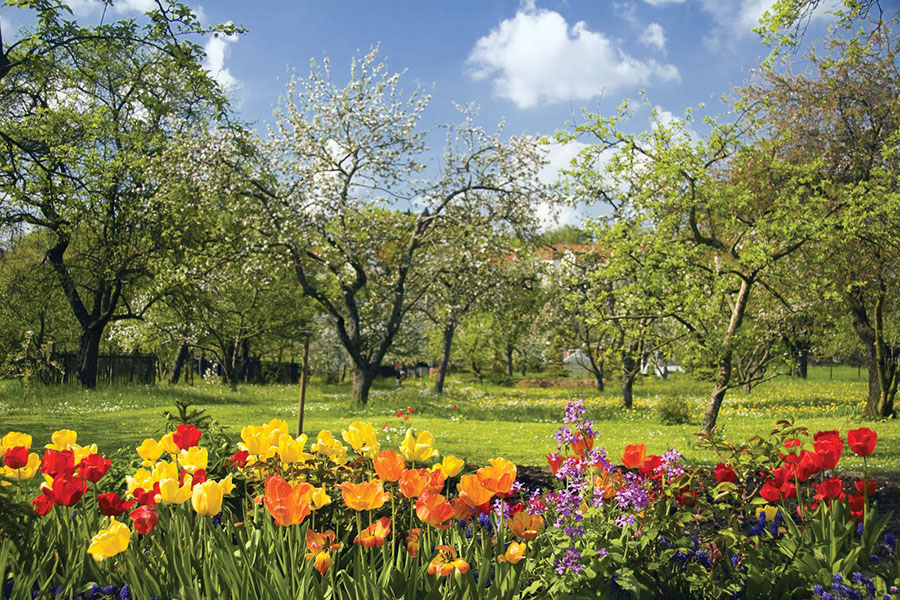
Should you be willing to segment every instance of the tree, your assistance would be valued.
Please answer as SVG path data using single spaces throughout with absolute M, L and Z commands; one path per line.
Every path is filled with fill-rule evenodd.
M 352 63 L 350 80 L 344 87 L 333 83 L 327 60 L 322 67 L 314 63 L 308 78 L 291 81 L 275 129 L 266 140 L 248 140 L 243 147 L 257 150 L 231 156 L 233 180 L 226 184 L 245 190 L 247 217 L 266 247 L 292 268 L 305 295 L 326 311 L 352 364 L 353 401 L 365 405 L 371 385 L 407 314 L 417 305 L 434 280 L 430 263 L 422 257 L 452 228 L 477 230 L 486 224 L 511 231 L 534 224 L 534 203 L 547 197 L 537 177 L 543 158 L 535 140 L 525 137 L 501 138 L 474 125 L 472 111 L 465 111 L 462 123 L 447 125 L 447 144 L 439 168 L 430 180 L 416 178 L 426 170 L 424 136 L 417 123 L 428 101 L 415 93 L 406 96 L 400 89 L 399 76 L 389 73 L 374 51 Z M 198 154 L 197 165 L 218 151 L 205 146 Z
M 190 237 L 188 220 L 193 214 L 167 202 L 164 182 L 170 167 L 158 159 L 178 131 L 202 129 L 201 117 L 221 112 L 226 103 L 215 82 L 200 67 L 201 49 L 182 36 L 204 32 L 191 11 L 180 3 L 168 3 L 149 13 L 145 26 L 129 21 L 85 28 L 59 17 L 65 6 L 36 1 L 39 15 L 35 33 L 4 49 L 0 97 L 0 133 L 3 168 L 0 172 L 0 226 L 44 231 L 48 240 L 44 255 L 81 330 L 76 376 L 85 387 L 95 386 L 99 344 L 109 323 L 138 318 L 164 294 L 163 288 L 149 289 L 159 262 L 172 259 Z
M 868 356 L 869 384 L 866 412 L 870 417 L 892 417 L 900 376 L 900 331 L 896 326 L 900 283 L 895 267 L 900 261 L 900 192 L 896 175 L 900 167 L 900 154 L 896 151 L 900 140 L 900 67 L 893 23 L 875 21 L 846 39 L 836 36 L 828 41 L 824 54 L 810 53 L 810 71 L 800 73 L 769 67 L 762 72 L 761 82 L 748 88 L 745 93 L 772 128 L 791 140 L 780 149 L 779 159 L 809 173 L 809 178 L 826 191 L 836 208 L 826 230 L 816 244 L 804 249 L 805 266 L 817 277 L 826 298 L 838 298 Z
M 702 138 L 679 119 L 667 124 L 655 119 L 650 130 L 636 135 L 623 130 L 622 119 L 633 114 L 626 105 L 616 116 L 608 118 L 587 114 L 585 123 L 561 138 L 565 141 L 580 135 L 592 135 L 596 144 L 585 149 L 571 173 L 580 196 L 608 201 L 618 217 L 646 230 L 640 255 L 643 277 L 657 278 L 672 317 L 685 328 L 702 363 L 714 366 L 713 387 L 703 421 L 703 431 L 711 431 L 728 389 L 745 382 L 735 381 L 735 360 L 749 354 L 736 352 L 744 339 L 742 328 L 752 317 L 751 293 L 767 294 L 774 284 L 773 274 L 778 264 L 814 237 L 829 213 L 828 201 L 817 187 L 805 178 L 806 172 L 772 160 L 773 148 L 786 142 L 770 138 L 749 118 L 726 124 L 710 124 L 710 133 Z M 595 170 L 599 154 L 614 152 L 604 177 Z M 802 210 L 807 219 L 795 219 Z

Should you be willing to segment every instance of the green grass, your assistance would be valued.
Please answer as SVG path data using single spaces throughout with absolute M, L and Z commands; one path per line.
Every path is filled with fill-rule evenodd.
M 619 456 L 626 444 L 644 442 L 653 454 L 675 447 L 691 462 L 709 464 L 717 462 L 711 451 L 695 447 L 696 433 L 710 384 L 675 375 L 664 381 L 652 377 L 640 381 L 635 388 L 635 409 L 623 411 L 614 384 L 603 394 L 590 389 L 547 389 L 483 386 L 452 378 L 444 397 L 430 394 L 430 379 L 408 380 L 400 391 L 394 388 L 393 379 L 377 383 L 366 409 L 352 409 L 348 403 L 349 385 L 312 384 L 308 390 L 305 431 L 315 433 L 324 428 L 338 432 L 353 420 L 366 420 L 378 427 L 389 426 L 380 437 L 383 446 L 398 445 L 406 426 L 433 432 L 441 454 L 454 454 L 476 464 L 501 455 L 520 464 L 544 465 L 544 456 L 555 448 L 551 435 L 560 422 L 564 405 L 574 398 L 584 399 L 599 435 L 598 444 L 607 448 L 611 456 Z M 210 414 L 237 438 L 242 426 L 262 423 L 277 417 L 296 423 L 297 386 L 243 386 L 236 392 L 200 381 L 195 386 L 113 387 L 89 391 L 73 387 L 36 388 L 26 400 L 17 381 L 0 381 L 0 434 L 13 429 L 34 435 L 36 447 L 44 444 L 52 431 L 62 428 L 76 429 L 81 443 L 96 442 L 103 452 L 139 444 L 146 436 L 159 436 L 164 409 L 172 409 L 175 399 L 187 397 Z M 809 380 L 778 379 L 759 387 L 749 395 L 737 390 L 728 395 L 718 421 L 729 439 L 739 441 L 756 434 L 766 434 L 780 418 L 792 417 L 811 430 L 856 428 L 865 422 L 859 417 L 866 393 L 865 375 L 850 367 L 835 367 L 830 379 L 828 367 L 812 368 Z M 879 431 L 879 444 L 869 466 L 879 471 L 900 471 L 900 424 L 894 421 L 865 424 Z M 653 410 L 660 398 L 674 394 L 688 399 L 692 409 L 692 424 L 663 426 Z M 861 462 L 849 456 L 841 463 L 845 469 L 861 468 Z M 413 408 L 409 421 L 396 418 L 396 411 Z

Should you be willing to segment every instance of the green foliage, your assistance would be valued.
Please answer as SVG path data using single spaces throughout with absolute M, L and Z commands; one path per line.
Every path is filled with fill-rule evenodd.
M 665 425 L 676 425 L 687 424 L 691 422 L 691 403 L 690 399 L 684 396 L 672 395 L 661 396 L 657 403 L 655 412 L 658 419 Z

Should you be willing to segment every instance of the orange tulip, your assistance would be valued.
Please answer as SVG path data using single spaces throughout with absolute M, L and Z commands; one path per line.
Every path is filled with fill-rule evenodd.
M 398 483 L 401 493 L 407 498 L 414 498 L 420 496 L 428 486 L 431 474 L 429 470 L 423 468 L 421 469 L 405 469 L 399 478 Z
M 325 552 L 339 549 L 342 545 L 333 543 L 337 534 L 332 530 L 327 530 L 321 534 L 315 532 L 309 528 L 306 533 L 306 544 L 309 554 L 305 555 L 307 559 L 321 552 Z
M 366 481 L 358 484 L 347 482 L 335 486 L 342 490 L 342 496 L 345 503 L 351 509 L 360 511 L 365 510 L 374 510 L 380 508 L 387 501 L 391 498 L 390 494 L 384 491 L 382 481 L 378 479 L 370 481 Z
M 388 449 L 377 454 L 374 459 L 374 468 L 378 476 L 384 481 L 392 482 L 397 481 L 405 470 L 405 461 L 403 457 L 392 449 Z
M 447 529 L 451 524 L 442 524 L 453 517 L 455 511 L 452 505 L 447 501 L 445 497 L 439 494 L 435 494 L 423 493 L 419 498 L 416 504 L 416 513 L 420 520 L 430 526 L 442 529 Z
M 621 456 L 622 463 L 625 468 L 632 469 L 638 468 L 643 465 L 646 457 L 646 446 L 642 444 L 630 445 L 626 446 L 622 458 Z
M 311 486 L 307 483 L 292 485 L 280 476 L 276 475 L 268 478 L 265 485 L 266 492 L 263 498 L 267 510 L 274 518 L 277 524 L 283 526 L 295 525 L 301 523 L 310 512 L 307 495 Z
M 459 497 L 450 499 L 450 503 L 454 510 L 453 518 L 458 521 L 466 521 L 470 519 L 474 516 L 474 511 Z
M 459 493 L 459 497 L 470 507 L 475 508 L 486 503 L 494 496 L 494 492 L 484 486 L 477 475 L 463 475 L 457 487 Z
M 438 545 L 438 555 L 431 561 L 428 570 L 428 574 L 437 574 L 440 576 L 448 576 L 457 571 L 461 574 L 467 573 L 469 569 L 469 564 L 464 560 L 458 557 L 457 551 L 453 548 L 448 546 Z
M 419 544 L 419 537 L 421 530 L 418 528 L 413 528 L 408 531 L 407 538 L 407 550 L 409 555 L 414 558 L 417 556 Z
M 498 557 L 498 562 L 503 563 L 516 564 L 525 558 L 526 544 L 515 542 L 511 542 L 507 548 L 506 552 Z
M 507 494 L 516 478 L 517 472 L 516 465 L 502 458 L 490 459 L 490 465 L 482 468 L 477 471 L 477 475 L 482 485 L 494 493 Z
M 360 532 L 360 534 L 354 539 L 354 543 L 358 543 L 368 548 L 384 545 L 386 538 L 390 535 L 391 519 L 388 517 L 382 517 L 374 523 Z
M 531 515 L 524 510 L 520 510 L 512 517 L 507 519 L 507 524 L 510 531 L 517 537 L 524 540 L 532 540 L 538 535 L 543 523 L 542 517 L 538 515 Z

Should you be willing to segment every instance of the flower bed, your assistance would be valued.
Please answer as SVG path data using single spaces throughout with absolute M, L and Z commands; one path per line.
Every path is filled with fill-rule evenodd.
M 283 420 L 243 428 L 237 447 L 216 428 L 180 423 L 159 439 L 147 439 L 129 456 L 101 457 L 94 445 L 79 445 L 75 431 L 57 431 L 40 456 L 29 435 L 10 431 L 0 439 L 3 484 L 0 488 L 0 598 L 468 598 L 472 599 L 633 597 L 638 598 L 899 598 L 900 570 L 893 533 L 884 531 L 890 515 L 877 511 L 878 483 L 867 476 L 842 480 L 835 471 L 846 450 L 866 459 L 876 450 L 877 435 L 866 427 L 846 432 L 809 432 L 784 420 L 769 434 L 736 446 L 709 435 L 702 438 L 722 459 L 713 470 L 685 465 L 676 449 L 655 457 L 639 442 L 614 459 L 600 448 L 584 405 L 574 401 L 566 407 L 563 426 L 553 435 L 558 449 L 547 457 L 556 484 L 550 489 L 528 489 L 517 481 L 517 466 L 499 457 L 473 471 L 455 456 L 440 456 L 431 433 L 406 430 L 398 449 L 383 449 L 372 424 L 353 422 L 338 438 L 324 430 L 313 440 L 291 436 Z

